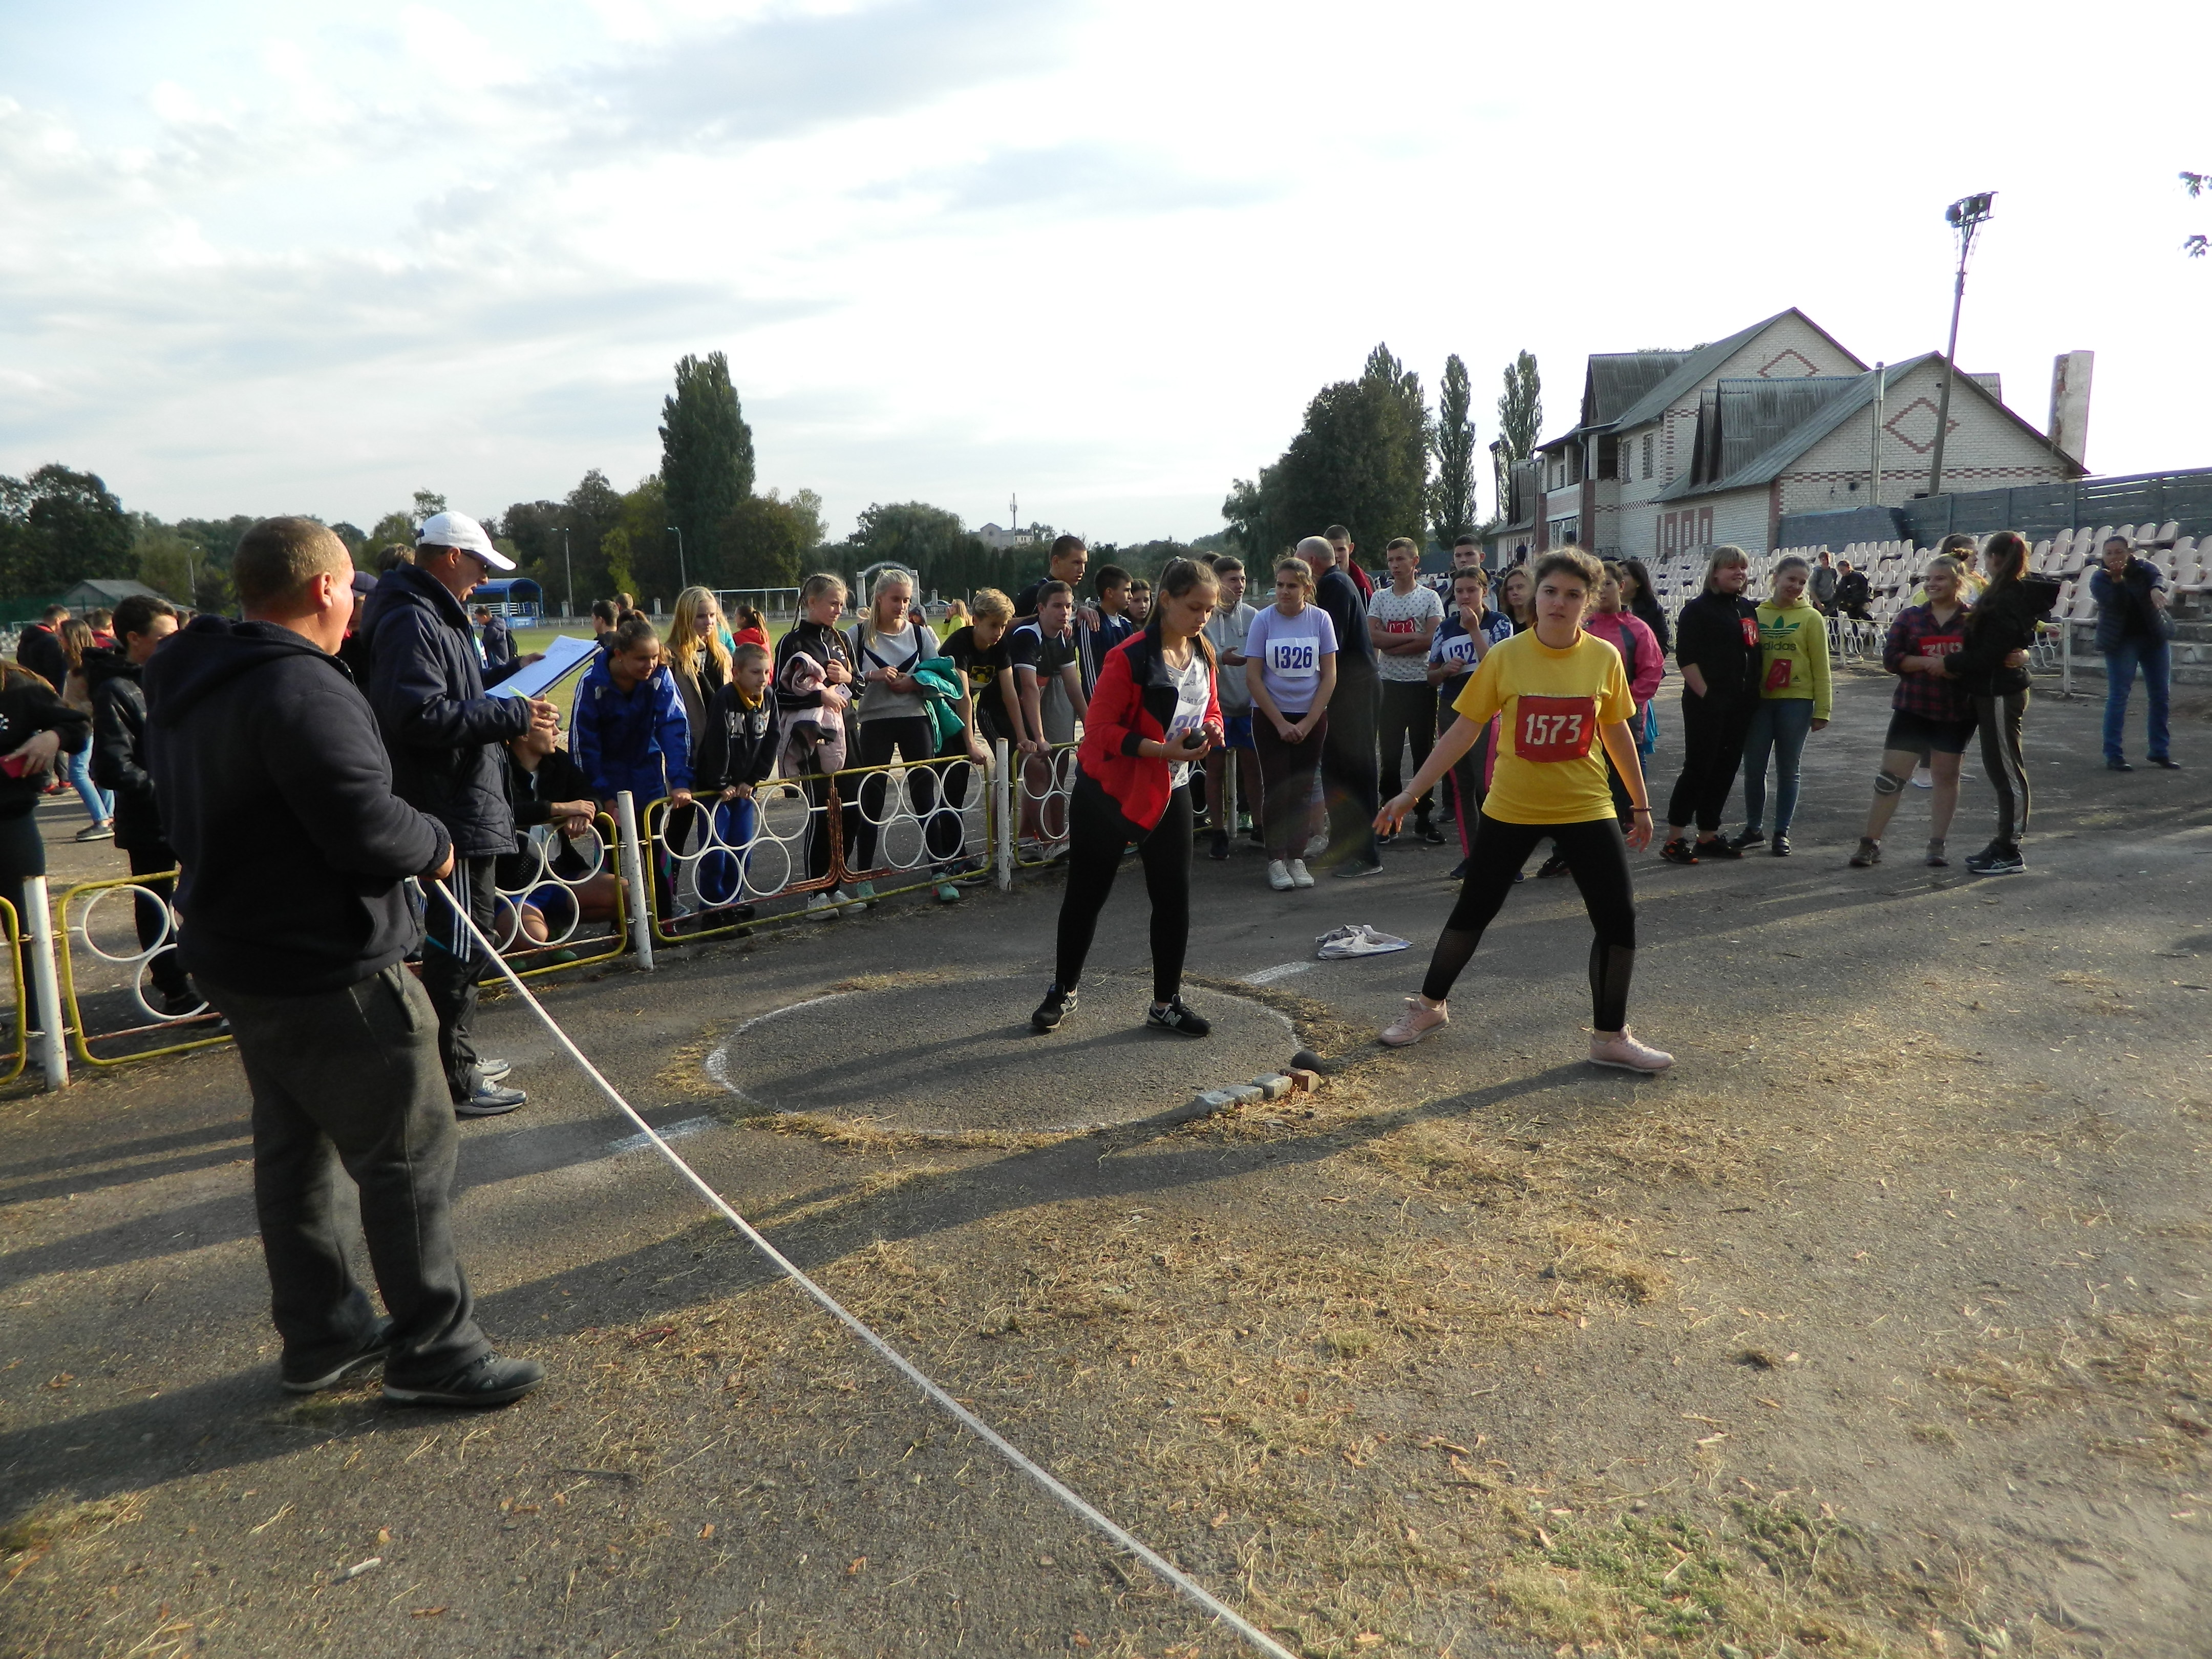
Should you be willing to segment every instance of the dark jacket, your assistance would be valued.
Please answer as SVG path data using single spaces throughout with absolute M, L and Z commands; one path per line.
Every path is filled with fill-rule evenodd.
M 487 667 L 495 671 L 511 668 L 518 655 L 512 631 L 504 620 L 495 615 L 489 617 L 481 628 L 479 635 Z
M 20 635 L 16 657 L 18 665 L 44 678 L 57 692 L 60 691 L 69 670 L 66 654 L 54 629 L 43 624 L 27 625 Z
M 120 647 L 112 650 L 87 649 L 82 663 L 93 704 L 93 750 L 90 769 L 93 783 L 114 795 L 115 844 L 126 851 L 155 851 L 164 844 L 155 787 L 149 766 L 146 741 L 147 707 L 141 683 L 142 671 Z
M 1833 601 L 1838 610 L 1849 613 L 1862 612 L 1871 600 L 1870 581 L 1863 571 L 1855 569 L 1839 574 Z
M 176 898 L 185 921 L 179 945 L 186 967 L 216 985 L 265 995 L 307 995 L 344 988 L 396 963 L 421 937 L 403 878 L 428 874 L 443 861 L 451 843 L 443 828 L 395 796 L 391 763 L 371 710 L 339 662 L 289 629 L 203 615 L 167 641 L 142 672 L 150 723 L 152 773 L 167 835 L 183 866 Z
M 453 595 L 423 570 L 403 565 L 385 574 L 368 599 L 359 632 L 367 638 L 371 677 L 366 690 L 391 756 L 394 787 L 401 799 L 441 820 L 463 857 L 494 857 L 512 850 L 515 829 L 506 792 L 503 744 L 529 730 L 529 705 L 520 698 L 489 696 L 467 615 Z M 507 677 L 495 671 L 492 683 Z
M 1705 702 L 1717 706 L 1745 701 L 1757 695 L 1757 668 L 1760 659 L 1755 603 L 1743 596 L 1707 592 L 1691 599 L 1679 614 L 1674 645 L 1677 664 L 1683 669 L 1697 666 L 1705 683 Z M 1685 688 L 1686 697 L 1698 695 Z
M 714 696 L 700 732 L 695 735 L 695 767 L 697 788 L 702 796 L 743 785 L 759 786 L 773 774 L 781 741 L 777 689 L 772 684 L 765 687 L 761 702 L 750 710 L 743 705 L 733 685 L 725 685 Z
M 2002 660 L 2014 651 L 2028 648 L 2035 639 L 2039 621 L 2051 611 L 2059 596 L 2059 583 L 2048 578 L 2028 577 L 1990 587 L 1968 610 L 1960 630 L 1962 641 L 1959 651 L 1945 660 L 1945 676 L 1958 679 L 1971 696 L 1999 696 L 2027 690 L 2031 680 L 2026 668 L 2007 668 Z
M 2128 638 L 2156 642 L 2171 637 L 2171 625 L 2165 613 L 2155 608 L 2149 595 L 2164 588 L 2164 581 L 2156 568 L 2147 562 L 2131 556 L 2117 580 L 2100 564 L 2090 574 L 2090 589 L 2099 609 L 2095 642 L 2100 652 L 2116 652 Z
M 82 752 L 89 740 L 90 726 L 87 715 L 63 702 L 53 688 L 26 675 L 10 672 L 0 685 L 0 756 L 12 751 L 41 730 L 56 732 L 63 753 Z M 52 774 L 43 770 L 16 778 L 0 771 L 0 817 L 19 817 L 33 811 Z
M 1340 684 L 1347 678 L 1370 682 L 1376 678 L 1376 651 L 1368 634 L 1366 604 L 1352 580 L 1340 569 L 1326 571 L 1316 582 L 1314 603 L 1330 617 L 1337 638 L 1336 667 Z

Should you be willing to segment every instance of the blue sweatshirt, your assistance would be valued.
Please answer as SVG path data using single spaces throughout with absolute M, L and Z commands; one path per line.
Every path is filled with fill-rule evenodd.
M 616 687 L 604 653 L 586 672 L 577 690 L 572 724 L 572 746 L 577 763 L 597 795 L 605 799 L 625 789 L 632 791 L 639 807 L 692 784 L 688 720 L 674 678 L 664 665 L 626 696 Z

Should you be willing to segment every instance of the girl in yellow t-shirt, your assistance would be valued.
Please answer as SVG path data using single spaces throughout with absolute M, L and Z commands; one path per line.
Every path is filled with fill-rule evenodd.
M 1449 1023 L 1446 999 L 1532 849 L 1548 836 L 1568 864 L 1595 930 L 1589 967 L 1594 1012 L 1591 1062 L 1649 1073 L 1670 1067 L 1673 1056 L 1638 1042 L 1626 1027 L 1626 1004 L 1635 952 L 1635 915 L 1627 850 L 1649 846 L 1653 825 L 1631 719 L 1635 708 L 1621 658 L 1612 644 L 1583 633 L 1581 622 L 1603 578 L 1598 560 L 1571 547 L 1539 559 L 1534 578 L 1534 626 L 1490 648 L 1453 705 L 1460 718 L 1439 740 L 1407 790 L 1383 805 L 1376 820 L 1378 830 L 1395 830 L 1421 795 L 1459 759 L 1495 714 L 1501 720 L 1495 773 L 1472 842 L 1461 896 L 1441 933 L 1419 997 L 1407 998 L 1406 1012 L 1380 1035 L 1386 1046 L 1407 1046 Z M 1607 764 L 1608 757 L 1633 803 L 1631 827 L 1625 836 L 1612 803 Z

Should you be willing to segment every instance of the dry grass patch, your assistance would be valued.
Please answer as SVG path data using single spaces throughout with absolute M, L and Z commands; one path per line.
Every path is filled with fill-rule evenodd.
M 0 1528 L 0 1554 L 20 1554 L 44 1551 L 58 1544 L 100 1536 L 143 1519 L 149 1504 L 146 1493 L 130 1492 L 103 1499 L 79 1502 L 62 1497 L 51 1497 Z
M 757 1115 L 747 1121 L 747 1126 L 778 1133 L 811 1138 L 842 1149 L 863 1153 L 879 1154 L 919 1150 L 1030 1150 L 1056 1144 L 1089 1131 L 1042 1133 L 1005 1130 L 918 1130 L 890 1127 L 879 1120 L 846 1119 L 822 1114 L 774 1111 Z
M 919 1163 L 902 1168 L 869 1174 L 854 1182 L 818 1192 L 817 1195 L 799 1194 L 750 1218 L 761 1229 L 787 1228 L 863 1206 L 918 1183 L 958 1172 L 956 1166 Z
M 1547 1273 L 1555 1279 L 1589 1288 L 1638 1306 L 1655 1301 L 1674 1282 L 1663 1267 L 1638 1253 L 1633 1222 L 1614 1219 L 1556 1224 L 1551 1230 L 1556 1254 Z

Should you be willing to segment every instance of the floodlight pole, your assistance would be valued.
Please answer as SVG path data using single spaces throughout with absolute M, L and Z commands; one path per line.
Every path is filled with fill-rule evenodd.
M 568 619 L 574 619 L 576 614 L 574 604 L 573 567 L 570 556 L 569 530 L 565 525 L 562 528 L 564 545 L 564 569 L 567 588 L 567 609 L 564 614 Z
M 666 527 L 676 535 L 678 543 L 679 558 L 679 592 L 689 586 L 687 569 L 684 555 L 683 534 L 680 526 L 672 525 Z
M 1984 192 L 1954 202 L 1946 211 L 1946 219 L 1959 234 L 1959 260 L 1955 276 L 1954 304 L 1932 451 L 1928 495 L 1933 496 L 1942 494 L 1942 476 L 1951 398 L 1955 374 L 1955 355 L 1965 280 L 1975 233 L 1991 214 L 1994 192 Z

